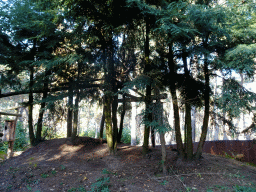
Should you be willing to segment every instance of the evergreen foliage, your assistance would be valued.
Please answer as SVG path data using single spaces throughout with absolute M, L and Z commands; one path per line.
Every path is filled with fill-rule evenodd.
M 221 113 L 228 116 L 231 123 L 233 118 L 237 117 L 242 113 L 254 112 L 253 103 L 256 97 L 254 93 L 247 90 L 230 75 L 234 72 L 252 78 L 255 71 L 255 8 L 255 4 L 251 1 L 238 2 L 234 0 L 226 2 L 222 5 L 215 2 L 199 0 L 192 3 L 188 1 L 173 1 L 161 0 L 157 1 L 121 0 L 89 0 L 39 1 L 27 0 L 23 1 L 16 0 L 1 2 L 0 17 L 0 67 L 1 97 L 17 94 L 29 94 L 28 100 L 22 104 L 29 107 L 29 127 L 30 141 L 33 145 L 42 140 L 44 129 L 43 123 L 47 119 L 43 116 L 46 111 L 52 114 L 58 120 L 67 115 L 67 136 L 78 137 L 77 129 L 79 102 L 83 99 L 91 98 L 95 101 L 100 101 L 104 107 L 104 118 L 106 125 L 106 135 L 110 152 L 115 153 L 117 144 L 122 134 L 123 126 L 118 127 L 117 123 L 118 101 L 118 95 L 123 94 L 124 99 L 131 89 L 136 89 L 146 104 L 145 115 L 144 153 L 148 151 L 149 132 L 156 130 L 161 133 L 166 132 L 168 126 L 158 122 L 158 118 L 154 119 L 154 111 L 152 95 L 159 91 L 170 91 L 174 110 L 174 126 L 179 153 L 181 157 L 191 160 L 193 155 L 191 119 L 191 110 L 192 106 L 204 109 L 204 117 L 202 133 L 198 150 L 194 155 L 198 159 L 206 137 L 210 113 L 212 113 L 211 104 L 216 105 Z M 222 88 L 222 92 L 215 102 L 212 96 L 210 81 L 216 74 L 222 74 L 225 80 Z M 179 107 L 184 107 L 186 115 L 185 130 L 185 139 L 182 141 L 179 113 Z M 40 104 L 40 113 L 35 127 L 33 123 L 33 104 Z M 68 98 L 67 104 L 63 105 L 63 98 Z M 126 108 L 120 113 L 124 116 Z

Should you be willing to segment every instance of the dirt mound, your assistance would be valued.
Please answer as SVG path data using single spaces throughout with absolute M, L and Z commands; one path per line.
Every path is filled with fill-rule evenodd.
M 155 191 L 159 192 L 164 191 L 233 191 L 237 189 L 247 189 L 251 190 L 255 189 L 256 181 L 256 168 L 249 166 L 237 161 L 207 154 L 204 154 L 204 158 L 200 161 L 191 164 L 184 162 L 178 162 L 176 156 L 176 152 L 168 150 L 168 161 L 169 175 L 165 176 L 161 174 L 161 154 L 160 147 L 153 148 L 149 154 L 145 157 L 142 156 L 142 148 L 137 146 L 131 146 L 123 144 L 118 146 L 117 156 L 110 156 L 108 152 L 106 143 L 102 144 L 100 140 L 87 137 L 76 138 L 73 146 L 70 138 L 56 139 L 42 142 L 38 145 L 27 150 L 20 155 L 4 162 L 0 166 L 0 191 L 47 191 L 108 191 Z

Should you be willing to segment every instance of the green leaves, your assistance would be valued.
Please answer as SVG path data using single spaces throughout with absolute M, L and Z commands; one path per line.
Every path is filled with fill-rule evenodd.
M 125 83 L 125 87 L 121 90 L 128 93 L 130 88 L 131 89 L 135 86 L 136 88 L 140 90 L 144 90 L 146 86 L 151 84 L 152 83 L 152 79 L 148 76 L 144 75 L 141 75 L 139 76 L 132 81 L 128 81 L 130 82 Z
M 5 152 L 1 151 L 0 152 L 0 159 L 3 160 L 6 158 L 7 154 Z
M 247 90 L 234 79 L 228 79 L 224 81 L 222 89 L 222 93 L 220 97 L 217 100 L 217 104 L 223 112 L 228 114 L 230 118 L 234 118 L 239 117 L 240 113 L 246 113 L 251 112 L 253 108 L 253 104 L 256 100 L 256 94 Z
M 235 48 L 231 50 L 226 53 L 226 65 L 223 66 L 236 71 L 236 72 L 245 74 L 251 77 L 254 75 L 255 67 L 256 47 L 255 43 L 250 45 L 242 44 L 235 47 Z

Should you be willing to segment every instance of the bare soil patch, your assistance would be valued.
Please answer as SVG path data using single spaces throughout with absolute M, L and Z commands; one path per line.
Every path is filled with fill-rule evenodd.
M 152 191 L 156 192 L 179 191 L 256 191 L 256 168 L 234 160 L 208 154 L 203 154 L 203 158 L 199 162 L 190 163 L 177 161 L 176 152 L 168 150 L 168 162 L 169 174 L 165 176 L 161 174 L 161 151 L 159 146 L 155 148 L 145 157 L 142 156 L 142 148 L 137 146 L 131 146 L 123 144 L 119 145 L 116 156 L 109 156 L 106 143 L 102 144 L 99 140 L 86 137 L 76 139 L 76 145 L 72 145 L 70 138 L 66 139 L 56 139 L 43 142 L 38 145 L 27 150 L 20 155 L 15 157 L 0 164 L 0 191 L 38 191 L 36 192 L 63 191 L 128 191 L 137 192 Z

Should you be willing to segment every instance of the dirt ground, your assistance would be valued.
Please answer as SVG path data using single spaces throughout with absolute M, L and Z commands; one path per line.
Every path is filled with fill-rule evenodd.
M 107 144 L 101 144 L 99 140 L 85 137 L 78 139 L 73 146 L 70 139 L 56 139 L 40 143 L 38 146 L 28 149 L 20 155 L 12 158 L 0 164 L 0 191 L 31 191 L 35 192 L 66 191 L 70 192 L 77 191 L 128 191 L 137 192 L 152 191 L 156 192 L 177 191 L 244 191 L 256 191 L 256 167 L 250 166 L 238 161 L 208 154 L 203 154 L 203 158 L 199 162 L 188 163 L 177 160 L 176 152 L 168 149 L 168 164 L 169 174 L 165 177 L 161 172 L 161 154 L 160 147 L 155 148 L 145 157 L 142 156 L 142 148 L 137 146 L 131 146 L 123 144 L 119 145 L 116 157 L 108 155 Z

